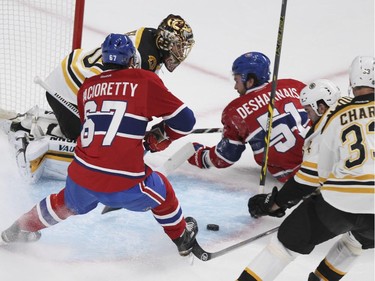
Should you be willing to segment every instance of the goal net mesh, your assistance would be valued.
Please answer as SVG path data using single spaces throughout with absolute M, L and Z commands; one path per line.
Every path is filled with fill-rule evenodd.
M 44 80 L 48 75 L 72 49 L 74 21 L 75 0 L 1 0 L 0 29 L 0 59 L 1 63 L 0 72 L 0 108 L 21 113 L 25 112 L 33 106 L 37 105 L 42 108 L 49 109 L 44 90 L 38 85 L 33 82 L 35 76 L 39 76 Z

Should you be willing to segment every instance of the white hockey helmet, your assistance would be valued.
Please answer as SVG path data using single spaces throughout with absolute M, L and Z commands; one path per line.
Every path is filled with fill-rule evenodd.
M 363 86 L 374 88 L 375 86 L 375 80 L 374 73 L 375 61 L 374 57 L 368 56 L 357 56 L 353 61 L 350 67 L 349 73 L 350 85 L 353 88 Z
M 322 100 L 325 102 L 328 107 L 332 106 L 340 98 L 341 94 L 340 89 L 334 83 L 329 80 L 325 79 L 317 79 L 310 83 L 301 90 L 300 95 L 300 103 L 304 106 L 310 105 L 314 111 L 318 116 L 323 115 L 318 112 L 318 102 Z

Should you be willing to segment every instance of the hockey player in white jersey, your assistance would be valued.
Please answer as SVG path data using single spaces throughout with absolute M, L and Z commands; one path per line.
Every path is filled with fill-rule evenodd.
M 239 281 L 260 280 L 267 281 L 275 279 L 284 268 L 300 254 L 309 254 L 315 246 L 337 236 L 342 235 L 316 269 L 308 276 L 309 281 L 329 280 L 330 281 L 339 280 L 347 273 L 363 250 L 374 248 L 374 154 L 374 121 L 374 57 L 356 57 L 350 67 L 350 82 L 355 98 L 351 100 L 347 98 L 341 99 L 325 113 L 319 121 L 315 123 L 311 137 L 316 132 L 316 136 L 306 140 L 304 150 L 304 160 L 298 173 L 278 191 L 274 189 L 272 193 L 257 195 L 249 199 L 249 211 L 253 217 L 268 215 L 280 217 L 284 215 L 286 208 L 294 206 L 299 200 L 304 199 L 282 223 L 277 234 L 264 249 L 244 270 L 238 279 Z M 307 96 L 301 93 L 301 102 L 306 104 Z
M 16 121 L 10 122 L 3 126 L 5 131 L 8 135 L 10 141 L 15 147 L 17 163 L 21 174 L 28 182 L 35 183 L 42 176 L 62 180 L 66 179 L 66 170 L 73 158 L 73 154 L 76 143 L 75 139 L 80 134 L 80 122 L 77 112 L 76 94 L 86 78 L 99 74 L 105 69 L 102 63 L 101 47 L 89 51 L 80 49 L 75 50 L 64 59 L 61 63 L 46 79 L 46 86 L 51 89 L 45 94 L 53 112 L 50 112 L 34 107 Z M 160 23 L 157 29 L 145 27 L 140 28 L 127 34 L 132 40 L 137 50 L 137 55 L 133 67 L 145 69 L 158 73 L 163 64 L 168 71 L 173 72 L 179 64 L 186 59 L 194 44 L 193 32 L 189 24 L 181 16 L 171 14 Z

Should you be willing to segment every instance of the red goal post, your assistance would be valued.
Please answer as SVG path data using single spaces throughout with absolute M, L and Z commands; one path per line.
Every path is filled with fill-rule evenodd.
M 45 79 L 52 70 L 59 65 L 62 59 L 74 49 L 81 47 L 84 9 L 85 0 L 3 0 L 1 4 L 0 13 L 0 58 L 1 62 L 0 73 L 0 109 L 23 113 L 35 105 L 48 109 L 44 90 L 33 82 L 35 76 L 39 76 Z

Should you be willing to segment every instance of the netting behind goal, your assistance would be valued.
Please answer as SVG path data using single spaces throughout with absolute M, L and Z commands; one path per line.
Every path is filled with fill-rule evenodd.
M 75 28 L 75 11 L 83 10 L 84 0 L 2 0 L 0 10 L 0 59 L 1 63 L 0 72 L 0 108 L 23 113 L 36 104 L 43 108 L 49 108 L 45 97 L 45 90 L 33 82 L 34 77 L 38 75 L 44 80 L 48 75 L 73 48 L 80 47 L 82 28 L 83 13 L 79 15 L 81 19 L 76 18 L 76 22 L 82 20 Z

